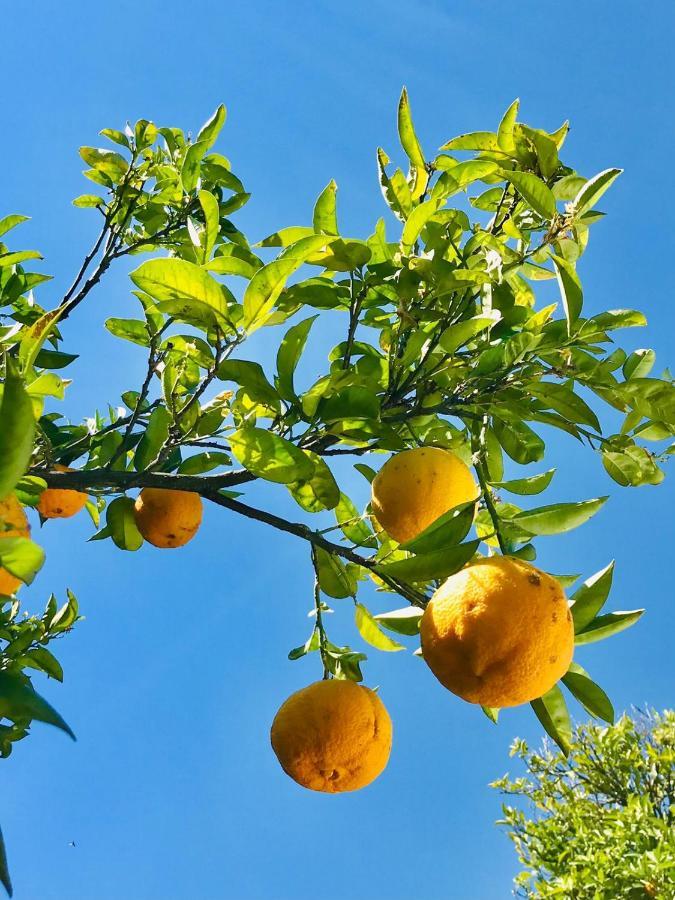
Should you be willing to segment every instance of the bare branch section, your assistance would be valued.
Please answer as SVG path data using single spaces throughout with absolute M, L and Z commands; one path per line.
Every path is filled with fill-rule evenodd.
M 30 474 L 44 479 L 49 487 L 83 490 L 113 488 L 118 491 L 147 487 L 197 492 L 205 499 L 239 514 L 300 538 L 326 551 L 376 574 L 381 581 L 413 605 L 424 608 L 428 599 L 425 594 L 406 584 L 381 572 L 379 560 L 362 556 L 349 548 L 328 540 L 324 535 L 301 523 L 292 522 L 267 511 L 254 507 L 220 492 L 224 489 L 248 482 L 255 477 L 244 469 L 218 476 L 192 476 L 155 472 L 118 472 L 104 469 L 57 472 L 34 469 Z

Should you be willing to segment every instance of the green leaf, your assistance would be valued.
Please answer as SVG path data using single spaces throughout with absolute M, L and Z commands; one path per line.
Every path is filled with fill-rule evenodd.
M 581 313 L 583 302 L 583 292 L 581 284 L 573 264 L 559 256 L 551 254 L 555 269 L 568 327 L 568 335 L 572 330 L 572 326 Z
M 529 389 L 531 394 L 570 421 L 576 423 L 589 426 L 601 433 L 601 426 L 595 413 L 589 405 L 580 397 L 574 393 L 571 385 L 540 381 L 535 384 L 531 385 Z
M 542 697 L 530 702 L 534 712 L 548 734 L 555 742 L 566 756 L 568 755 L 572 738 L 572 728 L 569 713 L 565 699 L 559 687 L 555 686 Z
M 613 706 L 609 698 L 603 689 L 593 681 L 585 670 L 577 664 L 572 662 L 566 674 L 562 679 L 563 683 L 577 700 L 581 703 L 588 713 L 609 723 L 614 724 L 615 716 Z
M 461 135 L 453 139 L 442 145 L 441 150 L 458 150 L 481 151 L 500 151 L 497 136 L 494 132 L 474 132 Z
M 222 128 L 226 118 L 226 109 L 224 105 L 220 104 L 213 114 L 202 127 L 197 136 L 197 142 L 205 145 L 205 150 L 210 149 L 215 142 Z
M 614 570 L 614 560 L 604 568 L 586 580 L 575 592 L 571 598 L 572 602 L 571 609 L 575 632 L 580 632 L 593 620 L 605 603 L 611 588 Z
M 0 500 L 9 494 L 29 466 L 36 426 L 31 400 L 26 391 L 23 380 L 19 375 L 12 359 L 6 355 L 6 374 L 0 409 Z
M 292 495 L 302 508 L 310 512 L 316 512 L 326 509 L 333 509 L 338 505 L 340 498 L 340 489 L 329 467 L 322 457 L 312 451 L 304 450 L 314 464 L 314 469 L 309 480 L 288 483 L 288 487 Z
M 204 247 L 204 258 L 209 258 L 217 239 L 220 225 L 219 221 L 220 217 L 220 213 L 218 201 L 214 195 L 208 191 L 204 190 L 200 190 L 198 196 L 199 201 L 204 217 L 205 224 Z
M 112 317 L 105 320 L 104 324 L 108 331 L 115 336 L 129 341 L 145 347 L 149 346 L 150 342 L 146 322 L 141 320 L 117 318 Z
M 639 609 L 631 611 L 619 611 L 598 616 L 591 621 L 584 629 L 575 636 L 575 645 L 582 645 L 597 642 L 627 629 L 640 619 L 645 610 Z
M 314 470 L 314 464 L 307 454 L 290 442 L 271 432 L 251 426 L 246 426 L 230 435 L 229 442 L 233 455 L 250 473 L 269 481 L 286 484 L 310 479 Z
M 18 225 L 26 221 L 29 221 L 30 217 L 18 214 L 12 214 L 0 219 L 0 236 L 4 235 Z
M 217 377 L 224 381 L 233 381 L 245 388 L 258 400 L 274 405 L 278 402 L 278 394 L 265 375 L 260 363 L 241 360 L 226 359 L 218 366 Z
M 630 438 L 625 438 L 626 444 L 622 446 L 613 441 L 602 445 L 601 452 L 601 457 L 604 468 L 613 480 L 623 486 L 638 486 L 646 484 L 658 484 L 665 478 L 664 473 L 657 465 L 651 453 L 643 447 L 636 445 Z
M 179 474 L 192 475 L 205 473 L 221 467 L 231 465 L 231 459 L 228 454 L 217 451 L 207 451 L 195 454 L 182 461 L 178 469 Z
M 5 846 L 4 837 L 0 829 L 0 880 L 10 898 L 13 896 L 13 889 L 9 872 L 8 865 L 7 855 Z M 0 219 L 0 227 L 2 226 L 2 222 Z M 0 235 L 2 232 L 0 229 Z
M 355 610 L 355 624 L 364 641 L 377 649 L 388 652 L 392 652 L 406 650 L 404 646 L 391 638 L 383 632 L 375 618 L 364 605 L 357 603 Z
M 546 220 L 550 220 L 554 218 L 557 212 L 555 197 L 550 189 L 541 179 L 531 173 L 503 170 L 502 175 L 510 181 L 531 208 Z
M 520 464 L 524 465 L 541 460 L 544 456 L 545 448 L 544 441 L 528 426 L 524 422 L 514 419 L 505 422 L 498 418 L 493 418 L 493 426 L 494 432 L 501 446 L 511 459 Z
M 573 503 L 565 503 L 555 504 L 521 512 L 508 518 L 519 527 L 533 535 L 550 535 L 566 532 L 582 525 L 598 512 L 605 503 L 609 497 L 603 497 L 595 499 Z
M 480 707 L 489 720 L 494 724 L 498 724 L 498 716 L 500 711 L 499 708 L 495 708 L 483 706 Z
M 202 268 L 186 260 L 175 258 L 161 258 L 144 262 L 139 268 L 132 272 L 130 276 L 135 285 L 152 297 L 160 310 L 175 316 L 202 314 L 226 321 L 227 312 L 224 294 L 220 284 Z
M 440 347 L 447 353 L 451 354 L 464 345 L 478 334 L 489 327 L 495 325 L 499 318 L 499 313 L 495 312 L 493 316 L 480 316 L 466 320 L 450 326 L 443 331 L 439 340 Z
M 336 599 L 342 599 L 356 594 L 356 583 L 351 577 L 342 560 L 320 547 L 315 547 L 315 555 L 317 567 L 317 576 L 321 590 L 327 595 Z
M 556 470 L 551 469 L 543 473 L 525 478 L 506 481 L 501 481 L 493 482 L 492 486 L 498 489 L 507 491 L 519 495 L 535 495 L 544 491 L 549 485 Z
M 290 651 L 287 658 L 292 661 L 299 659 L 311 652 L 316 651 L 320 649 L 320 635 L 318 630 L 316 627 L 305 644 Z
M 413 200 L 419 199 L 425 191 L 428 183 L 428 176 L 425 159 L 413 125 L 407 91 L 404 86 L 401 95 L 398 107 L 398 131 L 401 144 L 410 161 L 411 179 L 411 195 Z
M 89 194 L 84 194 L 79 196 L 72 201 L 72 205 L 78 208 L 96 208 L 100 206 L 105 206 L 105 202 L 104 199 L 97 195 Z
M 377 546 L 375 536 L 365 519 L 361 516 L 353 503 L 347 495 L 341 492 L 339 500 L 334 510 L 336 520 L 346 538 L 356 545 L 373 548 Z
M 520 101 L 517 98 L 509 107 L 502 119 L 499 126 L 497 134 L 497 141 L 501 150 L 502 150 L 510 156 L 514 156 L 515 152 L 515 144 L 513 136 L 514 127 L 518 114 Z
M 31 250 L 25 250 L 23 251 L 19 251 L 3 253 L 0 253 L 0 268 L 9 267 L 33 259 L 43 259 L 42 255 L 37 251 Z
M 335 181 L 331 180 L 319 196 L 316 202 L 313 213 L 313 224 L 315 232 L 320 234 L 339 235 L 336 212 L 336 199 L 337 185 Z
M 289 276 L 300 267 L 307 258 L 332 239 L 322 235 L 312 235 L 301 239 L 288 247 L 283 256 L 259 269 L 248 284 L 243 298 L 244 314 L 243 327 L 250 331 L 262 325 L 282 291 Z
M 28 664 L 32 667 L 44 672 L 50 677 L 60 682 L 63 682 L 63 670 L 59 662 L 49 650 L 44 647 L 35 647 L 27 651 L 23 659 L 24 663 Z
M 188 147 L 181 170 L 181 179 L 184 190 L 188 193 L 192 192 L 196 187 L 199 180 L 201 161 L 209 148 L 207 142 L 199 140 Z
M 622 369 L 623 375 L 626 380 L 633 378 L 639 378 L 648 376 L 655 362 L 656 356 L 655 352 L 650 349 L 639 349 L 631 353 L 624 363 Z
M 439 201 L 434 198 L 425 201 L 414 208 L 407 219 L 403 229 L 401 240 L 401 248 L 404 253 L 409 253 L 424 227 L 432 216 L 438 211 L 439 205 Z
M 366 464 L 362 463 L 355 463 L 354 467 L 370 484 L 378 473 L 371 467 Z
M 448 577 L 461 569 L 474 555 L 480 542 L 475 540 L 454 547 L 436 551 L 431 553 L 418 555 L 405 559 L 378 565 L 376 571 L 390 577 L 408 582 L 423 582 Z
M 420 622 L 423 614 L 423 610 L 410 606 L 399 609 L 379 614 L 374 617 L 377 622 L 383 627 L 389 630 L 402 635 L 414 636 L 418 634 L 420 629 Z
M 601 172 L 588 181 L 578 192 L 573 202 L 577 219 L 588 210 L 592 208 L 613 182 L 624 171 L 621 169 L 611 168 Z
M 474 520 L 476 506 L 476 502 L 467 502 L 459 505 L 449 510 L 438 518 L 413 539 L 400 545 L 400 549 L 418 554 L 429 553 L 458 545 L 468 533 Z
M 134 513 L 135 503 L 130 497 L 118 497 L 110 503 L 106 510 L 106 523 L 113 541 L 117 547 L 123 550 L 134 551 L 138 550 L 143 544 L 143 538 L 136 525 Z
M 155 459 L 168 438 L 170 426 L 172 422 L 172 416 L 165 407 L 157 406 L 151 413 L 147 427 L 137 447 L 134 458 L 134 466 L 138 472 L 146 470 Z
M 8 672 L 0 672 L 0 715 L 15 721 L 24 719 L 41 721 L 54 726 L 64 731 L 75 741 L 75 735 L 71 729 L 64 720 L 48 702 L 38 694 L 34 690 L 30 685 L 25 683 L 17 676 Z
M 0 566 L 6 570 L 26 584 L 31 584 L 37 573 L 43 566 L 45 559 L 45 553 L 41 547 L 28 538 L 22 537 L 3 537 L 0 541 Z
M 294 384 L 294 373 L 303 351 L 311 328 L 317 316 L 315 315 L 301 321 L 289 328 L 281 342 L 277 355 L 277 380 L 279 393 L 285 400 L 297 400 Z
M 34 365 L 41 348 L 63 312 L 60 307 L 39 317 L 22 335 L 18 356 L 23 372 L 27 372 L 30 367 Z

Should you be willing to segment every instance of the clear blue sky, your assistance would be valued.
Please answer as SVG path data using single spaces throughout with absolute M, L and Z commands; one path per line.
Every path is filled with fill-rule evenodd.
M 203 529 L 184 551 L 121 553 L 108 542 L 85 544 L 90 528 L 86 515 L 42 530 L 49 562 L 23 602 L 37 610 L 51 590 L 75 589 L 87 619 L 57 647 L 66 671 L 65 685 L 34 679 L 77 731 L 78 744 L 42 725 L 4 762 L 0 810 L 19 900 L 313 900 L 338 896 L 374 900 L 498 900 L 509 895 L 516 859 L 505 837 L 494 826 L 500 799 L 486 784 L 509 768 L 507 749 L 515 734 L 538 740 L 539 730 L 528 710 L 509 712 L 496 729 L 477 710 L 444 691 L 412 654 L 370 654 L 366 681 L 379 686 L 396 725 L 391 765 L 375 784 L 356 795 L 326 796 L 303 791 L 282 774 L 268 745 L 269 723 L 283 698 L 318 676 L 317 659 L 288 663 L 286 653 L 306 637 L 311 588 L 306 546 L 222 511 L 207 510 Z M 608 218 L 596 228 L 581 269 L 590 310 L 636 305 L 648 312 L 649 329 L 622 333 L 627 347 L 655 347 L 661 367 L 673 361 L 672 279 L 673 3 L 571 2 L 566 4 L 372 0 L 184 4 L 171 0 L 101 4 L 36 2 L 4 4 L 0 215 L 20 212 L 34 217 L 12 239 L 42 249 L 55 280 L 40 293 L 45 306 L 55 303 L 93 236 L 95 213 L 73 209 L 70 200 L 87 189 L 76 147 L 98 143 L 97 130 L 141 117 L 196 130 L 221 100 L 230 112 L 219 146 L 255 197 L 238 220 L 255 239 L 282 225 L 308 223 L 314 198 L 332 176 L 339 182 L 342 230 L 365 236 L 383 209 L 374 169 L 375 146 L 396 152 L 395 108 L 402 83 L 408 86 L 421 139 L 430 152 L 458 132 L 495 127 L 511 99 L 521 96 L 525 121 L 550 129 L 571 118 L 566 155 L 585 175 L 616 164 L 627 171 L 603 202 Z M 540 540 L 540 564 L 554 572 L 593 572 L 617 557 L 613 608 L 649 607 L 637 628 L 577 655 L 623 710 L 633 704 L 672 705 L 674 677 L 672 563 L 673 473 L 663 487 L 622 490 L 609 481 L 594 455 L 557 438 L 551 444 L 559 472 L 551 498 L 572 500 L 611 493 L 611 503 L 588 526 L 561 538 Z M 143 367 L 142 353 L 105 337 L 102 320 L 132 310 L 126 273 L 119 268 L 65 329 L 68 349 L 81 351 L 67 405 L 76 421 L 132 385 Z M 334 637 L 358 645 L 346 600 L 329 622 Z M 295 515 L 282 490 L 254 488 L 252 499 Z M 343 465 L 344 485 L 364 501 L 363 483 Z

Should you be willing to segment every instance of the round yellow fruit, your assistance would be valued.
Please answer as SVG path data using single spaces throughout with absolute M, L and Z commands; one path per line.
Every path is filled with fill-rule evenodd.
M 189 542 L 197 532 L 202 520 L 202 502 L 199 494 L 192 492 L 152 488 L 144 488 L 136 500 L 134 514 L 137 527 L 145 540 L 159 548 L 177 548 Z
M 0 501 L 0 541 L 4 538 L 22 537 L 26 538 L 30 537 L 30 527 L 23 508 L 14 494 L 10 494 Z M 0 568 L 0 595 L 11 595 L 18 589 L 22 582 L 4 568 Z
M 43 518 L 49 519 L 56 518 L 68 518 L 76 514 L 83 508 L 87 501 L 87 494 L 82 492 L 71 489 L 47 488 L 41 493 L 38 503 L 37 508 Z M 61 465 L 54 465 L 54 470 L 60 472 L 75 471 L 71 468 Z
M 387 533 L 400 543 L 404 543 L 416 537 L 443 514 L 459 504 L 477 499 L 479 491 L 470 470 L 465 463 L 450 451 L 433 447 L 419 447 L 396 454 L 387 461 L 372 482 L 371 503 L 372 510 L 377 520 Z
M 475 561 L 447 579 L 435 593 L 422 616 L 420 629 L 423 658 L 443 686 L 469 702 L 497 708 L 509 707 L 531 701 L 543 695 L 565 674 L 572 659 L 574 646 L 574 630 L 571 614 L 562 588 L 555 578 L 520 560 L 510 557 L 495 556 Z
M 271 728 L 272 747 L 284 771 L 301 786 L 320 792 L 337 793 L 357 790 L 371 783 L 385 768 L 389 758 L 392 740 L 392 724 L 386 708 L 376 693 L 352 681 L 332 679 L 316 682 L 291 695 L 278 710 Z

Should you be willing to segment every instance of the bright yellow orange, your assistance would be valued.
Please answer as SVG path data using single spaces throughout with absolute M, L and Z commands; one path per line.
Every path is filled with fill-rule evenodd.
M 368 785 L 384 770 L 389 758 L 392 739 L 392 724 L 386 708 L 375 692 L 352 681 L 332 679 L 316 682 L 291 695 L 278 710 L 271 728 L 272 747 L 284 771 L 300 785 L 315 791 L 334 793 L 353 791 Z
M 143 488 L 135 503 L 135 520 L 138 528 L 145 540 L 159 548 L 177 548 L 189 542 L 197 532 L 202 520 L 202 503 L 200 495 L 192 492 L 153 488 Z
M 389 535 L 401 544 L 413 539 L 442 515 L 455 506 L 476 499 L 479 491 L 470 470 L 463 461 L 450 451 L 433 447 L 421 447 L 401 452 L 391 457 L 385 464 L 372 482 L 371 505 L 375 517 Z
M 28 538 L 30 534 L 30 527 L 23 508 L 14 494 L 10 494 L 0 501 L 0 539 L 12 537 L 21 537 Z M 0 567 L 0 595 L 11 595 L 18 589 L 22 582 L 5 569 Z
M 47 488 L 41 493 L 37 507 L 42 517 L 47 519 L 58 518 L 67 518 L 76 514 L 84 507 L 88 498 L 86 493 L 71 489 Z M 58 464 L 53 467 L 55 471 L 62 472 L 75 471 L 68 467 Z
M 439 681 L 448 689 L 469 702 L 499 708 L 514 706 L 536 699 L 548 691 L 566 672 L 573 656 L 574 634 L 572 619 L 562 587 L 553 577 L 522 561 L 511 557 L 494 556 L 476 560 L 446 580 L 433 596 L 422 617 L 420 630 L 423 657 Z

